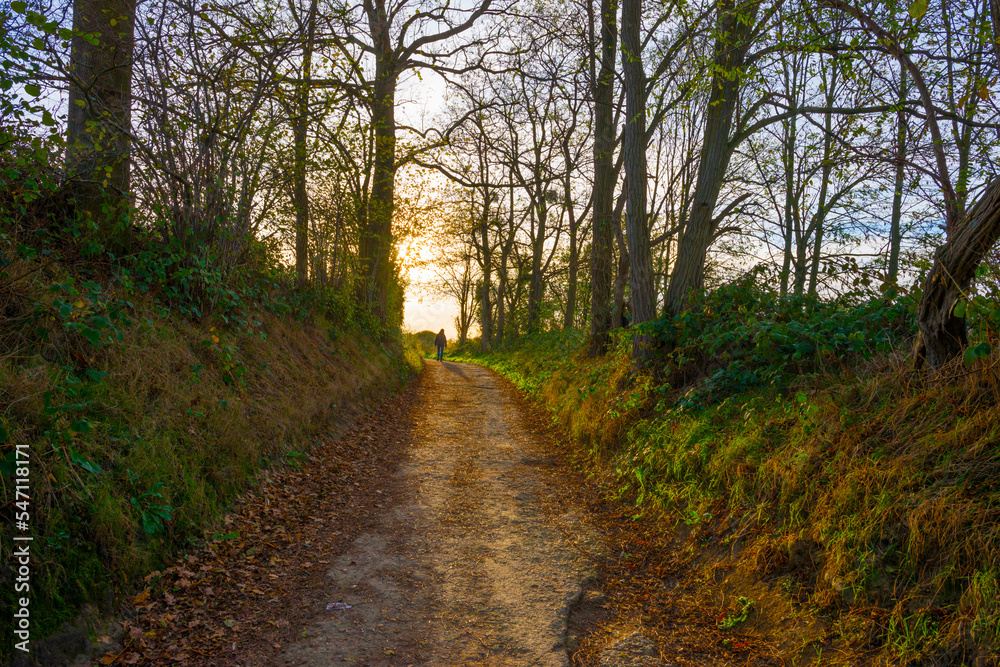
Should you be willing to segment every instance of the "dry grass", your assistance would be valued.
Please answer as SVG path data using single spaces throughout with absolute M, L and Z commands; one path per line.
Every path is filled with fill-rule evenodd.
M 199 322 L 179 318 L 145 299 L 134 306 L 131 326 L 120 326 L 124 340 L 95 346 L 53 321 L 33 319 L 34 303 L 45 303 L 54 297 L 44 286 L 63 278 L 66 268 L 57 266 L 33 273 L 22 271 L 14 264 L 22 279 L 0 286 L 0 303 L 9 317 L 0 320 L 0 337 L 6 353 L 0 359 L 0 419 L 11 437 L 0 452 L 5 457 L 16 442 L 30 444 L 35 572 L 32 605 L 35 636 L 43 635 L 74 615 L 83 602 L 105 599 L 108 590 L 130 593 L 130 582 L 203 532 L 265 466 L 310 449 L 319 437 L 407 379 L 412 373 L 398 344 L 382 346 L 358 334 L 332 341 L 325 326 L 260 312 L 252 318 L 261 324 L 253 331 L 226 327 L 209 319 Z M 13 489 L 6 475 L 0 475 L 0 495 L 4 508 L 3 534 L 12 527 Z M 171 519 L 152 531 L 143 526 L 154 506 L 168 507 Z M 3 538 L 3 581 L 9 576 L 11 540 Z M 93 425 L 89 432 L 75 433 L 72 423 L 83 416 Z M 70 406 L 57 414 L 45 414 L 45 405 Z M 86 370 L 108 374 L 97 382 L 87 379 Z M 78 463 L 84 459 L 101 469 L 95 472 Z M 14 586 L 4 586 L 4 605 Z M 47 328 L 47 340 L 39 336 L 38 327 Z
M 627 365 L 617 354 L 598 362 L 578 357 L 547 360 L 530 350 L 492 356 L 487 362 L 502 372 L 529 377 L 524 386 L 537 384 L 536 395 L 574 438 L 585 445 L 596 474 L 612 479 L 612 494 L 663 512 L 666 521 L 684 524 L 705 543 L 705 568 L 725 564 L 745 586 L 767 585 L 788 615 L 818 617 L 827 630 L 807 647 L 791 644 L 784 659 L 802 665 L 822 655 L 821 664 L 998 664 L 1000 616 L 1000 354 L 966 367 L 958 362 L 932 375 L 913 371 L 903 354 L 876 358 L 856 370 L 798 379 L 789 390 L 761 389 L 694 412 L 656 406 L 662 392 L 647 380 L 620 387 Z M 830 650 L 818 653 L 819 641 Z

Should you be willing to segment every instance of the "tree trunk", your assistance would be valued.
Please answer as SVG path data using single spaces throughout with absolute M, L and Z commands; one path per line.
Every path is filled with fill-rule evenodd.
M 794 149 L 796 120 L 794 116 L 789 122 L 792 126 L 783 143 L 783 163 L 785 171 L 785 198 L 783 228 L 783 252 L 782 267 L 779 279 L 779 295 L 782 300 L 787 296 L 792 262 L 793 231 L 795 219 L 794 202 Z
M 593 212 L 593 227 L 591 249 L 591 321 L 588 353 L 592 357 L 606 353 L 609 341 L 608 333 L 612 327 L 611 309 L 614 231 L 612 215 L 615 178 L 613 159 L 616 129 L 613 120 L 614 84 L 617 32 L 616 17 L 618 0 L 601 0 L 600 30 L 601 34 L 600 61 L 600 75 L 591 74 L 594 103 L 594 179 L 592 192 Z M 591 14 L 590 23 L 592 32 L 595 24 L 593 13 L 594 0 L 587 4 Z M 592 34 L 590 41 L 592 46 L 591 63 L 597 61 L 593 49 L 595 40 Z
M 492 335 L 492 307 L 490 289 L 490 284 L 492 276 L 492 251 L 489 240 L 489 220 L 491 193 L 488 188 L 483 188 L 483 194 L 484 200 L 480 223 L 482 270 L 482 275 L 480 299 L 481 309 L 480 321 L 481 327 L 481 344 L 483 352 L 487 352 L 491 349 Z
M 497 334 L 496 339 L 498 345 L 503 345 L 506 335 L 506 298 L 509 257 L 515 238 L 514 188 L 512 186 L 509 191 L 508 226 L 508 236 L 501 245 L 501 252 L 497 297 Z M 513 183 L 513 173 L 510 173 L 510 182 Z
M 366 304 L 383 325 L 394 326 L 399 314 L 388 302 L 390 283 L 393 277 L 393 257 L 392 218 L 394 202 L 395 150 L 395 96 L 398 71 L 389 36 L 389 26 L 383 3 L 366 2 L 365 7 L 369 21 L 375 53 L 375 74 L 371 112 L 374 142 L 373 178 L 366 223 L 360 233 L 359 248 L 359 283 L 357 296 L 360 303 Z
M 646 115 L 646 79 L 642 63 L 641 23 L 642 13 L 641 0 L 622 0 L 622 23 L 621 38 L 626 106 L 626 122 L 623 140 L 624 165 L 626 178 L 626 207 L 625 228 L 629 259 L 630 312 L 632 324 L 637 325 L 653 320 L 656 316 L 653 273 L 647 215 Z M 633 335 L 632 359 L 637 368 L 647 365 L 653 355 L 652 338 L 649 334 Z
M 578 222 L 575 218 L 571 218 L 570 223 L 570 252 L 568 270 L 568 278 L 567 301 L 564 322 L 564 328 L 568 329 L 573 327 L 575 323 L 575 312 L 576 302 L 579 264 L 578 231 Z
M 539 174 L 536 178 L 536 196 L 538 200 L 534 205 L 537 216 L 537 222 L 536 233 L 532 239 L 532 260 L 528 301 L 528 331 L 533 333 L 539 330 L 541 304 L 544 294 L 544 284 L 542 278 L 542 261 L 547 218 L 547 204 L 545 200 L 544 184 Z
M 916 314 L 920 333 L 916 346 L 917 366 L 921 366 L 924 360 L 932 367 L 938 367 L 961 353 L 967 343 L 966 320 L 954 314 L 956 302 L 964 298 L 974 277 L 976 268 L 993 247 L 1000 236 L 1000 178 L 994 178 L 986 187 L 982 196 L 946 242 L 937 249 L 933 266 L 922 283 L 922 297 Z
M 818 287 L 818 275 L 821 258 L 821 253 L 824 230 L 824 224 L 822 221 L 816 226 L 813 248 L 813 255 L 811 259 L 811 265 L 809 279 L 808 296 L 816 296 Z
M 901 212 L 905 173 L 905 157 L 907 130 L 906 120 L 907 112 L 901 107 L 897 114 L 897 133 L 896 142 L 894 191 L 892 204 L 889 245 L 888 280 L 889 284 L 895 284 L 898 278 L 900 249 L 901 245 Z M 901 103 L 906 101 L 908 88 L 907 81 L 907 68 L 900 64 L 900 84 L 899 99 Z
M 359 252 L 361 267 L 360 277 L 362 282 L 361 302 L 369 306 L 382 323 L 389 324 L 388 284 L 391 279 L 392 215 L 394 198 L 395 150 L 394 98 L 395 90 L 395 73 L 376 81 L 372 115 L 375 139 L 374 173 L 366 228 L 362 230 Z
M 794 116 L 783 122 L 785 133 L 782 149 L 782 161 L 785 172 L 784 240 L 782 269 L 780 275 L 779 296 L 783 299 L 787 296 L 792 262 L 792 252 L 795 227 L 798 219 L 796 207 L 795 178 L 795 152 L 797 133 L 797 117 Z M 797 108 L 798 98 L 797 82 L 798 76 L 797 62 L 794 53 L 791 58 L 792 73 L 789 75 L 789 63 L 784 64 L 785 89 L 790 99 L 789 110 L 794 112 Z
M 618 244 L 618 254 L 617 269 L 613 286 L 613 302 L 611 314 L 612 325 L 613 329 L 622 329 L 625 325 L 625 290 L 627 286 L 630 272 L 628 250 L 622 230 L 620 216 L 615 216 L 613 221 L 614 229 Z
M 497 302 L 497 315 L 495 340 L 496 344 L 502 346 L 506 333 L 505 329 L 506 321 L 505 302 L 504 297 L 507 283 L 506 279 L 507 259 L 506 255 L 501 257 L 500 275 L 498 279 Z
M 821 176 L 821 188 L 816 212 L 811 223 L 811 228 L 814 235 L 812 256 L 810 260 L 810 268 L 808 294 L 813 297 L 817 294 L 818 276 L 826 218 L 829 206 L 827 193 L 831 182 L 832 171 L 834 164 L 834 138 L 832 122 L 832 112 L 825 112 L 824 117 L 824 138 L 823 161 Z M 826 92 L 825 98 L 827 107 L 832 109 L 836 96 L 838 71 L 836 67 L 831 67 L 829 81 L 824 81 Z
M 825 120 L 825 132 L 823 165 L 821 169 L 821 181 L 816 210 L 805 233 L 801 237 L 798 244 L 798 253 L 799 259 L 796 265 L 795 293 L 799 295 L 803 294 L 805 287 L 807 264 L 809 265 L 809 283 L 808 294 L 815 296 L 825 223 L 829 205 L 828 194 L 833 165 L 832 146 L 833 139 L 831 114 L 827 112 Z M 813 242 L 812 257 L 807 259 L 806 254 L 810 234 L 814 235 Z M 832 100 L 828 98 L 827 106 L 832 106 Z
M 307 18 L 307 35 L 303 46 L 302 79 L 298 93 L 298 107 L 294 127 L 294 187 L 293 204 L 296 216 L 296 271 L 297 283 L 300 288 L 305 287 L 308 280 L 309 234 L 309 204 L 307 188 L 307 142 L 310 90 L 311 66 L 315 31 L 317 0 L 312 0 Z
M 706 123 L 695 191 L 687 225 L 678 245 L 677 257 L 666 298 L 666 309 L 669 315 L 675 315 L 682 311 L 692 290 L 701 289 L 704 284 L 704 272 L 707 252 L 715 237 L 716 225 L 713 214 L 733 150 L 729 142 L 732 123 L 737 104 L 741 80 L 740 74 L 750 45 L 749 41 L 759 4 L 755 1 L 746 11 L 747 16 L 742 16 L 732 0 L 721 0 L 719 4 L 720 35 L 716 42 L 711 92 L 706 113 Z
M 74 194 L 78 212 L 91 218 L 103 236 L 110 239 L 124 220 L 130 193 L 130 158 L 131 86 L 134 44 L 135 0 L 76 0 L 74 4 L 73 25 L 75 33 L 71 45 L 70 81 L 68 102 L 66 168 L 71 190 Z M 99 34 L 98 43 L 90 43 L 91 33 Z
M 470 296 L 472 296 L 471 271 L 471 255 L 467 251 L 464 256 L 463 272 L 461 277 L 460 294 L 459 302 L 460 304 L 460 312 L 457 324 L 459 336 L 459 344 L 464 345 L 467 340 L 468 331 L 470 327 L 474 308 L 474 304 L 470 304 Z
M 572 172 L 567 168 L 563 184 L 563 193 L 569 228 L 569 238 L 568 279 L 565 314 L 564 319 L 564 329 L 575 327 L 575 320 L 579 265 L 579 228 L 580 222 L 576 214 L 572 196 Z M 563 141 L 562 146 L 565 166 L 572 164 L 572 160 L 569 142 L 570 133 Z

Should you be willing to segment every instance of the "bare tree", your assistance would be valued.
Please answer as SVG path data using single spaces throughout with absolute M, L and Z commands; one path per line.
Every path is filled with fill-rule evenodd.
M 989 179 L 976 205 L 967 211 L 965 203 L 968 191 L 967 170 L 962 168 L 961 159 L 957 181 L 953 180 L 939 120 L 942 116 L 924 71 L 908 52 L 903 39 L 882 25 L 872 13 L 844 0 L 824 0 L 825 5 L 853 18 L 864 32 L 874 37 L 878 45 L 899 61 L 900 66 L 906 69 L 918 93 L 926 125 L 932 140 L 932 162 L 928 169 L 940 188 L 944 213 L 945 243 L 937 249 L 932 267 L 922 283 L 922 294 L 917 314 L 920 336 L 916 348 L 917 365 L 927 362 L 932 367 L 940 366 L 961 353 L 968 342 L 964 312 L 957 306 L 967 293 L 979 265 L 1000 237 L 1000 178 L 993 177 Z M 993 41 L 1000 37 L 1000 13 L 995 0 L 991 0 L 990 16 Z M 950 116 L 965 126 L 974 120 L 953 112 Z M 995 70 L 998 63 L 995 59 L 989 66 Z
M 447 64 L 481 44 L 478 40 L 456 43 L 455 38 L 470 31 L 481 18 L 496 12 L 492 0 L 483 0 L 468 9 L 445 4 L 437 7 L 419 6 L 408 0 L 364 0 L 360 8 L 367 23 L 367 40 L 352 22 L 345 27 L 345 36 L 340 42 L 343 55 L 355 64 L 353 68 L 358 89 L 369 109 L 374 136 L 374 162 L 366 225 L 362 231 L 359 249 L 360 274 L 357 289 L 357 299 L 371 307 L 384 324 L 392 324 L 396 315 L 389 313 L 396 308 L 389 303 L 389 287 L 394 279 L 392 217 L 395 187 L 395 176 L 398 165 L 396 153 L 396 91 L 400 76 L 408 70 L 425 69 L 455 73 L 475 68 L 479 63 L 468 63 L 456 66 Z M 373 75 L 369 80 L 354 51 L 355 47 L 374 59 Z

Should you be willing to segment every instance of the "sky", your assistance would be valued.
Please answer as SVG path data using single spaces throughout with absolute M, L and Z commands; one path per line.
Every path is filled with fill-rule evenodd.
M 450 341 L 458 338 L 455 323 L 458 312 L 458 305 L 454 300 L 437 295 L 427 288 L 435 279 L 434 271 L 426 265 L 434 260 L 427 238 L 417 237 L 411 240 L 401 248 L 404 269 L 408 276 L 410 284 L 405 292 L 404 317 L 404 327 L 412 332 L 427 330 L 438 332 L 443 327 Z M 433 125 L 435 117 L 444 109 L 446 87 L 444 81 L 432 72 L 423 72 L 420 78 L 412 75 L 401 81 L 397 97 L 397 117 L 401 124 L 422 128 Z M 428 229 L 434 227 L 433 221 L 429 221 Z M 404 133 L 400 131 L 396 136 L 403 137 Z
M 404 314 L 404 328 L 412 332 L 427 330 L 437 332 L 444 328 L 449 340 L 457 339 L 455 320 L 458 313 L 458 304 L 454 300 L 435 294 L 432 287 L 437 278 L 432 264 L 435 253 L 426 237 L 417 236 L 403 243 L 400 250 L 403 268 L 408 277 L 409 283 L 405 293 Z M 433 220 L 429 226 L 433 230 Z
M 404 325 L 410 331 L 414 332 L 428 330 L 436 332 L 443 328 L 450 341 L 457 338 L 454 322 L 457 314 L 457 304 L 436 297 L 432 298 L 423 297 L 408 290 L 404 308 Z

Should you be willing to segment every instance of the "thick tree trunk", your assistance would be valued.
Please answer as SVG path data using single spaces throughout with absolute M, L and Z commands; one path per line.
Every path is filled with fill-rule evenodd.
M 72 38 L 67 127 L 66 171 L 79 214 L 91 217 L 103 236 L 110 238 L 124 218 L 130 195 L 130 131 L 131 89 L 134 43 L 135 0 L 76 0 L 74 4 L 73 24 L 76 35 Z M 89 41 L 93 32 L 100 36 L 96 44 Z
M 373 179 L 366 226 L 362 231 L 359 246 L 360 273 L 359 298 L 360 302 L 367 305 L 383 324 L 396 324 L 388 302 L 388 289 L 393 277 L 393 258 L 392 217 L 394 201 L 395 151 L 395 98 L 396 73 L 394 65 L 386 60 L 390 57 L 381 53 L 376 61 L 376 76 L 372 106 L 372 119 L 375 141 Z
M 711 92 L 706 113 L 706 123 L 695 191 L 687 225 L 678 245 L 677 257 L 666 298 L 666 311 L 671 316 L 682 311 L 692 290 L 703 288 L 704 272 L 707 252 L 715 237 L 716 225 L 713 214 L 734 147 L 730 145 L 730 134 L 741 83 L 740 75 L 750 44 L 749 40 L 759 4 L 755 2 L 743 11 L 747 16 L 741 16 L 740 8 L 734 5 L 734 0 L 721 0 L 719 4 L 720 35 L 716 41 Z
M 922 296 L 917 313 L 920 335 L 916 346 L 917 366 L 921 366 L 924 360 L 932 367 L 937 367 L 961 354 L 967 343 L 966 320 L 954 314 L 956 303 L 964 297 L 974 277 L 976 268 L 993 247 L 1000 236 L 1000 178 L 994 178 L 987 186 L 980 199 L 943 245 L 937 249 L 933 265 L 922 284 Z
M 592 193 L 593 211 L 593 227 L 591 249 L 591 321 L 588 354 L 593 357 L 606 353 L 609 340 L 608 334 L 612 326 L 611 309 L 614 242 L 613 198 L 616 179 L 613 164 L 613 157 L 616 130 L 613 119 L 614 87 L 614 75 L 616 55 L 617 27 L 616 22 L 617 0 L 601 0 L 600 32 L 601 36 L 599 76 L 592 72 L 594 106 L 594 180 Z M 589 4 L 592 31 L 596 22 L 592 16 L 594 1 Z M 597 59 L 592 51 L 591 63 Z M 593 34 L 590 43 L 595 44 Z
M 623 0 L 621 40 L 626 108 L 626 122 L 623 140 L 624 165 L 626 177 L 626 209 L 625 226 L 629 261 L 631 319 L 635 326 L 656 318 L 654 282 L 647 215 L 646 108 L 646 79 L 642 64 L 641 23 L 642 13 L 641 0 Z M 632 360 L 637 367 L 643 367 L 650 361 L 653 352 L 651 336 L 647 334 L 633 335 Z
M 372 88 L 371 115 L 374 142 L 372 184 L 364 222 L 359 233 L 359 273 L 355 291 L 358 302 L 367 306 L 383 325 L 394 327 L 399 324 L 402 302 L 389 304 L 389 290 L 394 278 L 394 245 L 392 233 L 392 220 L 394 205 L 396 127 L 395 118 L 395 96 L 399 65 L 391 43 L 389 21 L 383 0 L 365 0 L 364 7 L 368 19 L 375 58 L 375 74 Z

